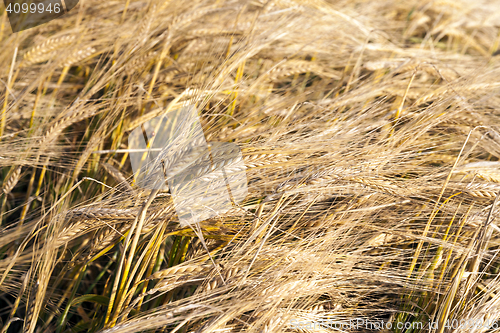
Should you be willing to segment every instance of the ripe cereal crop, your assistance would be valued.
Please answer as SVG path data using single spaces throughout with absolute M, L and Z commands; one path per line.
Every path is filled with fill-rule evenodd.
M 337 332 L 327 325 L 306 327 L 290 323 L 339 322 L 383 322 L 396 332 L 461 332 L 447 323 L 496 322 L 500 317 L 499 251 L 500 135 L 500 2 L 489 1 L 236 0 L 82 0 L 65 15 L 39 26 L 12 33 L 5 6 L 0 5 L 0 332 L 121 332 Z M 184 183 L 152 189 L 139 186 L 130 156 L 138 151 L 129 141 L 133 129 L 144 129 L 156 118 L 188 106 L 195 107 L 204 137 L 190 145 L 174 142 L 162 161 L 162 173 L 168 178 L 168 167 L 190 165 L 194 175 L 204 181 L 218 181 L 231 196 L 232 172 L 245 172 L 248 192 L 244 199 L 202 221 L 186 225 L 181 223 L 175 193 Z M 184 206 L 208 207 L 213 199 L 210 194 L 182 197 Z M 199 159 L 216 166 L 199 168 L 191 163 L 204 140 L 211 154 Z M 215 149 L 217 143 L 233 144 L 233 157 Z M 494 331 L 489 325 L 478 325 L 474 332 Z M 350 325 L 344 330 L 361 333 L 361 327 Z

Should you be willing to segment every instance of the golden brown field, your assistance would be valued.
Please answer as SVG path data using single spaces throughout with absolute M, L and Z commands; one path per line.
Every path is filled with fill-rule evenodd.
M 4 7 L 0 8 L 0 159 L 1 174 L 0 267 L 0 332 L 219 332 L 492 332 L 500 330 L 499 223 L 500 159 L 500 1 L 289 0 L 170 0 L 112 1 L 81 0 L 78 6 L 60 19 L 13 34 Z M 189 104 L 197 107 L 207 141 L 234 142 L 241 148 L 248 178 L 248 197 L 229 211 L 190 227 L 181 227 L 169 191 L 153 191 L 136 186 L 127 148 L 130 131 L 156 117 Z M 325 323 L 346 323 L 342 329 Z M 371 325 L 382 321 L 384 328 Z

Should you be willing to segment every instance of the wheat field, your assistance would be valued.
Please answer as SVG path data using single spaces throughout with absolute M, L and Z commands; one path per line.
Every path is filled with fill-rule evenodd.
M 0 9 L 0 164 L 1 171 L 0 268 L 0 332 L 183 332 L 398 332 L 492 332 L 500 330 L 500 259 L 499 196 L 500 190 L 500 13 L 500 1 L 434 0 L 327 1 L 317 0 L 129 0 L 111 1 L 83 0 L 63 18 L 13 34 L 3 5 Z M 186 105 L 196 105 L 207 141 L 232 142 L 241 147 L 248 183 L 248 196 L 230 210 L 195 225 L 181 226 L 169 191 L 148 190 L 136 185 L 127 150 L 130 131 L 156 117 Z

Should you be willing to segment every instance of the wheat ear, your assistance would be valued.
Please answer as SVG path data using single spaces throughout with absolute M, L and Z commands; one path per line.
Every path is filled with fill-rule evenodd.
M 53 57 L 56 50 L 64 46 L 72 43 L 75 39 L 75 35 L 69 35 L 56 38 L 52 38 L 47 40 L 41 44 L 29 50 L 24 56 L 24 64 L 29 65 L 42 62 L 48 60 Z
M 11 174 L 2 186 L 2 192 L 6 195 L 10 193 L 17 183 L 19 181 L 21 173 L 22 167 L 18 166 Z
M 87 47 L 87 48 L 80 50 L 77 51 L 73 53 L 67 58 L 66 58 L 62 64 L 64 65 L 62 66 L 68 67 L 80 62 L 84 59 L 88 58 L 93 55 L 96 51 L 96 49 L 92 47 Z

